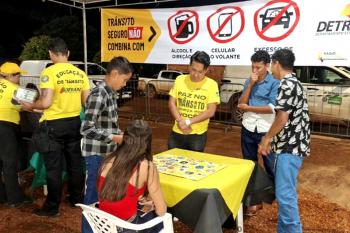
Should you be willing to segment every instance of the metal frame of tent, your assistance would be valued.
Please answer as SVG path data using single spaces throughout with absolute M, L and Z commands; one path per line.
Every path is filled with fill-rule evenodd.
M 147 4 L 160 3 L 169 2 L 180 1 L 178 0 L 149 0 L 132 3 L 120 3 L 120 1 L 116 0 L 41 0 L 44 2 L 51 2 L 71 7 L 76 8 L 82 10 L 83 20 L 83 31 L 84 53 L 84 68 L 86 73 L 87 71 L 87 42 L 86 21 L 86 10 L 91 9 L 99 9 L 103 7 L 117 7 L 135 5 L 143 5 Z

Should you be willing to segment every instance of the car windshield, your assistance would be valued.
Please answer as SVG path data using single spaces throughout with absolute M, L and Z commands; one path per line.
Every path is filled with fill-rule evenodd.
M 281 10 L 282 9 L 278 8 L 276 9 L 271 9 L 267 10 L 266 15 L 268 16 L 266 17 L 270 17 L 273 18 L 277 16 Z

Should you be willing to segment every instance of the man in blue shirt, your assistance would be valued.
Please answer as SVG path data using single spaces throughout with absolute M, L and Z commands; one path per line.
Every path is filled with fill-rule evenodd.
M 268 71 L 270 66 L 270 56 L 266 51 L 260 50 L 253 54 L 251 58 L 252 66 L 252 73 L 250 78 L 246 80 L 243 91 L 238 103 L 238 108 L 244 111 L 242 124 L 241 137 L 241 146 L 244 159 L 255 161 L 258 161 L 258 146 L 262 138 L 270 128 L 275 116 L 274 108 L 279 85 L 279 81 L 272 76 Z M 263 156 L 265 170 L 272 181 L 274 180 L 274 158 L 272 154 L 268 156 Z M 262 205 L 248 207 L 248 210 L 251 214 L 255 213 L 257 209 L 262 208 Z

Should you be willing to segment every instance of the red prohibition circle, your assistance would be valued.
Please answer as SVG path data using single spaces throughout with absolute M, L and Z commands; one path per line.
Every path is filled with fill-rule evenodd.
M 300 11 L 298 6 L 294 1 L 286 0 L 274 0 L 269 2 L 257 10 L 254 15 L 254 25 L 257 35 L 261 38 L 267 41 L 272 41 L 272 42 L 281 40 L 285 38 L 293 32 L 299 21 L 300 17 Z M 288 31 L 281 35 L 276 37 L 269 37 L 263 34 L 268 30 L 268 29 L 276 23 L 277 23 L 279 19 L 283 16 L 284 12 L 290 7 L 293 7 L 295 11 L 296 15 L 296 19 L 295 21 Z M 260 11 L 265 8 L 276 3 L 287 3 L 287 4 L 279 13 L 265 28 L 260 31 L 258 24 L 258 16 Z
M 178 44 L 184 44 L 189 42 L 194 39 L 197 35 L 199 31 L 199 17 L 197 12 L 196 11 L 188 10 L 179 10 L 181 11 L 177 11 L 174 15 L 169 18 L 167 22 L 169 35 L 172 41 Z M 180 35 L 185 26 L 191 18 L 193 18 L 194 16 L 195 24 L 197 24 L 192 27 L 195 27 L 195 31 L 191 37 L 185 40 L 178 40 L 176 37 L 179 33 Z M 180 15 L 184 13 L 188 13 L 192 15 L 186 19 L 181 25 L 179 29 L 173 34 L 171 27 L 171 22 L 175 17 Z
M 220 8 L 219 9 L 208 17 L 206 22 L 209 34 L 213 40 L 219 43 L 226 43 L 231 41 L 238 37 L 240 35 L 244 28 L 245 24 L 244 12 L 243 11 L 240 7 L 231 6 L 228 6 Z M 226 39 L 221 39 L 217 38 L 217 36 L 228 22 L 235 14 L 239 14 L 240 16 L 241 22 L 241 26 L 238 32 L 231 37 Z M 232 9 L 236 10 L 236 12 L 226 19 L 222 25 L 214 32 L 213 31 L 211 28 L 210 23 L 211 18 L 226 9 Z

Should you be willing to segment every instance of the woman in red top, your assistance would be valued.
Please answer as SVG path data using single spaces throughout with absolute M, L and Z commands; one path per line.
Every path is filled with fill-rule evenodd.
M 128 124 L 123 136 L 123 141 L 116 151 L 110 154 L 103 162 L 100 169 L 98 185 L 99 197 L 99 208 L 104 211 L 123 219 L 135 223 L 140 223 L 145 222 L 158 215 L 164 215 L 166 211 L 166 206 L 160 186 L 159 175 L 156 167 L 152 162 L 151 146 L 152 132 L 146 121 L 140 120 L 135 120 Z M 158 229 L 151 229 L 145 232 L 158 232 Z M 137 211 L 138 203 L 141 207 L 141 211 Z M 147 218 L 144 217 L 143 213 L 147 213 Z

